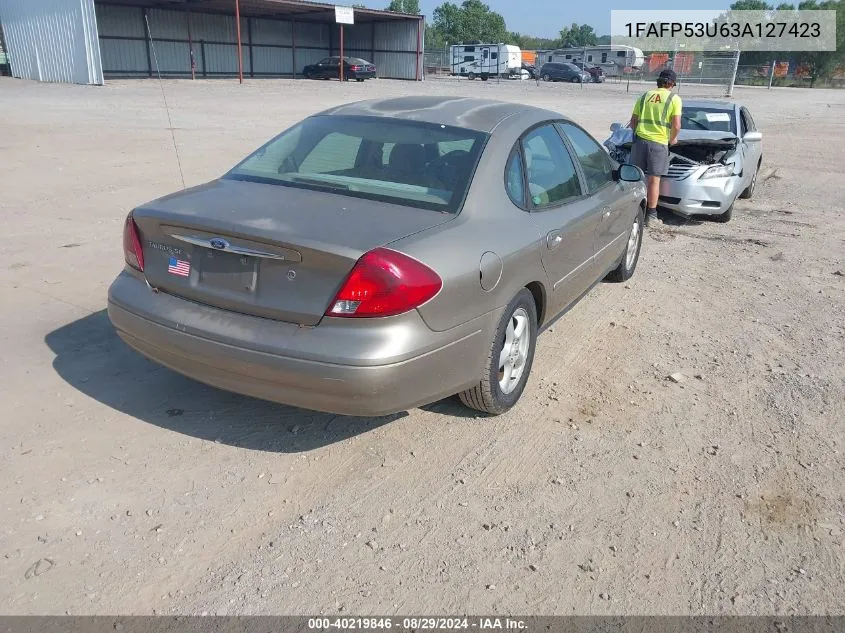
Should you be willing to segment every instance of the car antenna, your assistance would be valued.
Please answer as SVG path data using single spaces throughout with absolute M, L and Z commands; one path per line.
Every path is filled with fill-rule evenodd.
M 166 111 L 178 167 L 183 189 L 186 189 L 186 186 L 177 143 L 176 144 L 175 134 L 165 92 L 159 64 L 149 22 L 149 17 L 145 11 L 145 20 L 151 49 L 154 59 L 161 90 Z

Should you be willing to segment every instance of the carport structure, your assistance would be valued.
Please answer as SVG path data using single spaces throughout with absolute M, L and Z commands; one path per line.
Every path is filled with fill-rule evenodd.
M 423 80 L 424 17 L 371 9 L 354 8 L 354 24 L 337 24 L 334 4 L 295 0 L 40 0 L 0 0 L 0 16 L 10 49 L 13 76 L 48 81 L 100 83 L 109 78 L 154 77 L 160 72 L 163 77 L 299 77 L 305 66 L 330 56 L 344 55 L 364 58 L 376 65 L 379 78 Z

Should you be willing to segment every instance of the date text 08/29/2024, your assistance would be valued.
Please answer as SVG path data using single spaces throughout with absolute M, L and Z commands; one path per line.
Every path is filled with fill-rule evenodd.
M 308 619 L 308 629 L 317 631 L 342 630 L 371 631 L 385 630 L 412 631 L 432 630 L 436 631 L 459 630 L 526 630 L 525 620 L 497 617 L 490 618 L 444 617 L 405 617 L 400 620 L 387 617 L 346 617 L 340 618 L 320 617 Z

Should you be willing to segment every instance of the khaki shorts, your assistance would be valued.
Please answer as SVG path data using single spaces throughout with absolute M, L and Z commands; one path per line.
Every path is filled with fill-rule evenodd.
M 669 149 L 667 145 L 645 140 L 639 137 L 635 137 L 630 156 L 631 163 L 641 168 L 646 176 L 663 176 L 667 174 L 669 165 Z

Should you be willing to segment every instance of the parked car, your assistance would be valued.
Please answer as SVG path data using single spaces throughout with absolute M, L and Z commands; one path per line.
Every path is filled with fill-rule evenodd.
M 310 79 L 323 79 L 340 78 L 340 56 L 335 56 L 326 58 L 315 64 L 305 66 L 302 73 L 305 78 Z M 344 57 L 344 80 L 355 80 L 360 82 L 376 77 L 376 69 L 375 65 L 363 59 L 352 57 Z
M 531 79 L 536 79 L 537 75 L 537 70 L 536 66 L 532 64 L 522 63 L 521 70 L 527 72 Z
M 595 83 L 600 83 L 605 81 L 605 75 L 603 69 L 599 66 L 587 64 L 576 60 L 573 64 L 580 69 L 587 72 L 591 75 L 591 80 Z
M 574 121 L 559 113 L 522 104 L 460 97 L 412 96 L 345 104 L 309 117 L 269 141 L 218 179 L 139 206 L 126 216 L 123 239 L 125 266 L 109 288 L 107 313 L 121 338 L 139 353 L 177 372 L 222 389 L 300 407 L 341 414 L 370 416 L 392 414 L 458 394 L 467 407 L 500 415 L 517 404 L 529 378 L 538 335 L 602 279 L 621 282 L 634 275 L 642 243 L 645 196 L 642 172 L 636 166 L 614 163 L 599 143 Z
M 541 78 L 545 81 L 567 81 L 577 83 L 592 82 L 592 76 L 587 72 L 582 70 L 575 65 L 569 62 L 563 63 L 550 62 L 543 65 L 540 71 Z
M 670 162 L 667 175 L 662 176 L 659 205 L 684 217 L 699 215 L 711 216 L 716 221 L 729 222 L 736 199 L 749 199 L 753 196 L 762 163 L 762 135 L 746 105 L 720 100 L 689 99 L 683 101 L 681 120 L 682 126 L 676 144 L 670 147 Z M 611 125 L 612 130 L 622 124 Z

